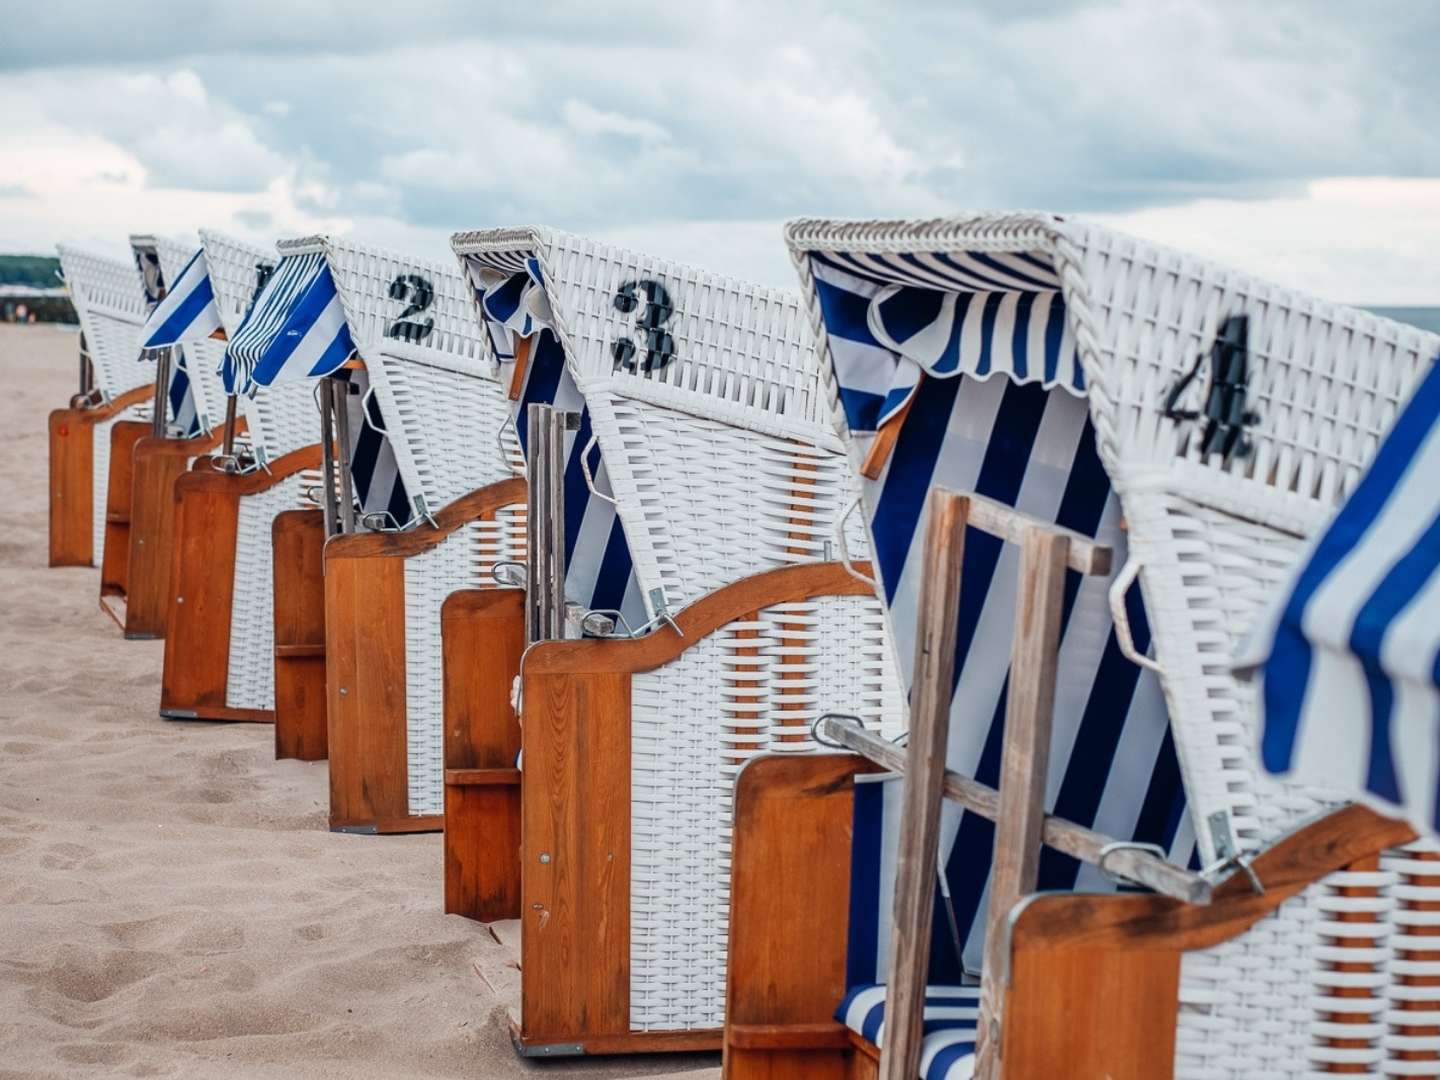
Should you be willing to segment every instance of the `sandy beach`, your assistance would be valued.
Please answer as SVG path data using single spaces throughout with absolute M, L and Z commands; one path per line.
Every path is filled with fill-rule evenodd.
M 0 536 L 0 1078 L 133 1077 L 607 1077 L 660 1076 L 707 1080 L 720 1076 L 717 1056 L 524 1063 L 513 1054 L 506 1009 L 517 997 L 516 950 L 484 926 L 441 913 L 440 837 L 355 837 L 327 832 L 325 765 L 275 761 L 268 726 L 167 722 L 157 717 L 162 644 L 125 641 L 97 607 L 97 570 L 46 568 L 46 415 L 75 389 L 76 334 L 70 329 L 0 326 L 0 472 L 10 486 Z

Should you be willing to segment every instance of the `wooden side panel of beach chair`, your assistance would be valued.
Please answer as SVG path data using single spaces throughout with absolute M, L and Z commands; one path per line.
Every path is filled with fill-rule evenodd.
M 218 449 L 222 435 L 218 431 L 191 439 L 158 438 L 148 433 L 136 442 L 132 451 L 131 498 L 129 512 L 127 574 L 124 630 L 127 638 L 156 638 L 165 636 L 174 530 L 174 482 L 188 471 L 194 459 Z
M 523 788 L 522 963 L 522 1013 L 516 1037 L 523 1051 L 548 1055 L 547 1047 L 570 1047 L 569 1053 L 605 1053 L 718 1048 L 722 1043 L 716 1026 L 654 1023 L 637 1026 L 631 975 L 638 955 L 631 931 L 636 864 L 632 833 L 637 816 L 655 812 L 675 814 L 675 807 L 636 800 L 632 743 L 656 737 L 634 723 L 633 702 L 655 692 L 654 677 L 670 670 L 691 678 L 724 669 L 741 697 L 755 656 L 775 653 L 785 632 L 774 628 L 792 604 L 844 606 L 869 597 L 870 587 L 838 564 L 816 563 L 770 571 L 715 591 L 675 615 L 675 625 L 636 640 L 542 642 L 531 647 L 526 659 L 522 724 L 527 781 Z M 707 877 L 698 863 L 714 858 L 707 824 L 677 822 L 690 836 L 696 866 L 671 865 L 676 902 Z M 728 745 L 737 765 L 750 756 L 751 724 L 740 714 L 715 733 L 696 730 L 696 738 Z M 726 924 L 691 926 L 686 951 L 675 953 L 677 962 L 715 945 L 710 934 Z M 714 985 L 693 992 L 723 996 L 723 987 Z M 717 958 L 723 971 L 723 937 Z
M 407 635 L 417 630 L 407 615 L 415 598 L 435 606 L 437 627 L 442 596 L 413 597 L 416 580 L 411 568 L 423 556 L 451 562 L 439 580 L 465 579 L 467 567 L 482 570 L 495 561 L 496 551 L 487 538 L 503 525 L 502 514 L 524 499 L 524 481 L 514 477 L 458 499 L 435 515 L 433 527 L 394 533 L 357 533 L 332 537 L 325 547 L 325 600 L 331 802 L 330 827 L 337 830 L 385 833 L 435 830 L 444 821 L 441 813 L 417 813 L 412 797 L 406 721 Z M 437 684 L 442 657 L 435 656 Z M 462 542 L 445 544 L 455 534 Z
M 1262 929 L 1308 893 L 1323 891 L 1331 874 L 1373 873 L 1383 851 L 1408 845 L 1415 835 L 1406 825 L 1351 806 L 1300 828 L 1257 856 L 1250 868 L 1266 887 L 1257 893 L 1244 873 L 1236 873 L 1203 908 L 1156 896 L 1041 895 L 1032 898 L 1012 913 L 1008 937 L 1007 1013 L 1014 1021 L 1003 1050 L 1006 1080 L 1042 1080 L 1083 1066 L 1087 1074 L 1126 1080 L 1162 1080 L 1178 1073 L 1174 1066 L 1183 956 Z M 1435 1059 L 1405 1062 L 1393 1057 L 1383 1072 L 1363 1059 L 1370 1033 L 1355 1025 L 1347 1062 L 1345 994 L 1332 1000 L 1338 1013 L 1328 1025 L 1336 1060 L 1316 1066 L 1315 1073 L 1433 1076 L 1440 1065 Z M 1339 938 L 1331 948 L 1338 976 L 1348 973 L 1352 993 L 1361 1007 L 1373 997 L 1366 987 L 1371 946 L 1382 926 L 1366 917 L 1363 904 L 1354 904 L 1352 919 L 1357 964 L 1344 965 L 1347 942 Z M 1243 1075 L 1269 1075 L 1269 1067 L 1257 1058 Z M 1403 1019 L 1403 1014 L 1391 1012 L 1390 1023 Z M 1366 925 L 1376 926 L 1377 934 L 1364 933 Z
M 267 532 L 279 511 L 297 506 L 321 457 L 319 445 L 298 449 L 271 462 L 268 469 L 237 475 L 216 471 L 208 459 L 201 459 L 174 484 L 174 557 L 171 562 L 169 619 L 173 632 L 167 635 L 162 680 L 161 715 L 171 718 L 273 722 L 273 705 L 253 692 L 238 699 L 231 691 L 235 684 L 234 655 L 247 649 L 233 638 L 238 611 L 246 621 L 262 615 L 271 623 L 269 596 L 260 604 L 252 573 L 247 581 L 243 563 L 247 557 L 253 564 L 257 547 L 268 562 L 270 544 L 256 532 L 262 526 Z M 271 669 L 271 624 L 251 631 L 265 637 L 264 669 Z M 256 595 L 249 599 L 235 595 L 241 588 Z M 269 594 L 270 581 L 261 582 Z
M 95 514 L 96 464 L 99 459 L 108 475 L 108 452 L 112 429 L 122 416 L 135 414 L 153 395 L 153 386 L 143 385 L 127 391 L 110 403 L 89 407 L 52 410 L 48 420 L 49 446 L 49 495 L 50 543 L 49 566 L 93 565 L 104 543 L 97 543 Z M 102 461 L 96 447 L 103 445 L 106 449 Z
M 275 517 L 272 528 L 275 574 L 274 636 L 275 666 L 276 760 L 291 759 L 310 761 L 324 760 L 328 755 L 325 677 L 324 570 L 325 527 L 321 509 L 297 509 L 283 511 Z

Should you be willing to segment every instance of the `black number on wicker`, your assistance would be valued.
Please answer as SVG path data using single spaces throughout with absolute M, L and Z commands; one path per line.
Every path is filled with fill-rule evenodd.
M 389 295 L 392 299 L 404 301 L 408 304 L 385 333 L 388 337 L 400 339 L 410 343 L 417 343 L 426 339 L 433 331 L 434 318 L 421 320 L 413 318 L 427 310 L 434 300 L 434 289 L 430 281 L 418 274 L 400 274 L 389 285 Z
M 1205 421 L 1201 451 L 1203 455 L 1221 454 L 1227 463 L 1233 456 L 1247 456 L 1252 445 L 1244 429 L 1259 422 L 1259 415 L 1246 409 L 1248 389 L 1248 317 L 1242 314 L 1225 318 L 1208 354 L 1211 364 L 1212 376 L 1203 411 L 1177 409 L 1178 401 L 1195 379 L 1207 356 L 1201 355 L 1170 391 L 1165 400 L 1164 415 L 1173 421 Z
M 643 359 L 636 359 L 640 349 L 630 337 L 619 338 L 612 347 L 616 370 L 623 369 L 630 372 L 649 372 L 665 367 L 674 357 L 674 341 L 669 333 L 660 328 L 674 313 L 674 308 L 667 291 L 661 282 L 651 280 L 625 282 L 615 295 L 614 305 L 617 310 L 627 313 L 638 311 L 636 326 L 645 336 Z

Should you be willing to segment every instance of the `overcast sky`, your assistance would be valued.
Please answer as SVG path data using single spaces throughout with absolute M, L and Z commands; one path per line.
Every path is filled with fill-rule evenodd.
M 445 253 L 452 230 L 546 222 L 775 284 L 794 283 L 778 228 L 787 217 L 933 215 L 972 209 L 1027 208 L 1081 212 L 1340 300 L 1440 305 L 1440 2 L 1287 0 L 926 0 L 865 4 L 834 0 L 679 0 L 663 7 L 559 2 L 502 5 L 454 0 L 248 0 L 244 3 L 49 0 L 9 13 L 0 35 L 0 250 L 47 251 L 60 239 L 117 248 L 131 230 L 189 234 L 203 224 L 263 240 L 312 231 L 342 232 L 408 250 Z

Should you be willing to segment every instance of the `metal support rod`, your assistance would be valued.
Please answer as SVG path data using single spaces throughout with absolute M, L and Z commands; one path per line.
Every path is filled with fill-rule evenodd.
M 238 402 L 238 394 L 227 395 L 226 410 L 222 443 L 222 456 L 232 461 L 235 457 L 235 448 Z
M 322 508 L 325 536 L 330 537 L 337 533 L 335 466 L 335 445 L 334 400 L 330 387 L 331 379 L 321 379 L 318 397 L 320 406 L 322 445 Z
M 94 370 L 87 343 L 84 333 L 82 332 L 79 338 L 79 394 L 82 398 L 90 395 L 94 388 Z
M 152 421 L 152 434 L 159 439 L 167 436 L 168 407 L 168 396 L 173 346 L 156 350 L 155 394 Z
M 352 445 L 349 406 L 348 400 L 354 389 L 353 384 L 331 377 L 330 381 L 334 403 L 334 417 L 338 457 L 338 469 L 339 501 L 338 508 L 340 527 L 343 532 L 352 533 L 356 531 L 356 513 L 351 466 Z
M 566 616 L 564 586 L 565 573 L 564 486 L 566 432 L 579 424 L 576 414 L 564 412 L 547 405 L 530 404 L 527 413 L 527 596 L 526 607 L 527 638 L 531 643 L 563 637 Z

